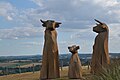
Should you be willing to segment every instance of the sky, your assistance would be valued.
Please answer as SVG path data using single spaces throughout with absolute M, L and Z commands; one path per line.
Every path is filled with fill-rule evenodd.
M 65 54 L 69 53 L 68 48 L 66 47 L 73 45 L 79 45 L 80 47 L 79 53 L 84 53 L 82 54 L 88 53 L 92 53 L 95 36 L 97 35 L 96 33 L 92 31 L 92 29 L 95 25 L 95 23 L 94 19 L 97 19 L 105 23 L 109 26 L 109 52 L 112 53 L 119 53 L 120 51 L 120 0 L 0 0 L 0 56 L 7 56 L 28 55 L 32 55 L 41 54 L 41 56 L 43 51 L 44 37 L 44 32 L 45 28 L 41 25 L 40 19 L 45 20 L 53 20 L 58 21 L 62 23 L 58 29 L 56 29 L 58 34 L 58 40 L 59 54 L 61 54 L 65 53 Z

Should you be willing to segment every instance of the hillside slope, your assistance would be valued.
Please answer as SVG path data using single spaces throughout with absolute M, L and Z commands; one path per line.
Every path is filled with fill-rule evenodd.
M 0 79 L 1 80 L 39 80 L 40 72 L 39 71 L 34 73 L 31 72 L 18 74 L 14 74 L 5 76 L 1 76 Z M 69 80 L 68 77 L 67 73 L 68 75 L 68 67 L 64 67 L 62 71 L 60 71 L 61 78 L 55 80 Z M 89 78 L 90 73 L 89 75 L 89 69 L 88 71 L 87 67 L 83 67 L 83 75 L 85 78 Z

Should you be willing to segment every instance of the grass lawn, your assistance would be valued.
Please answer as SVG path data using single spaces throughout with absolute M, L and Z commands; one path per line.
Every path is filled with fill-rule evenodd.
M 40 72 L 39 71 L 34 73 L 31 72 L 19 74 L 13 74 L 5 76 L 1 76 L 0 79 L 1 80 L 39 80 Z M 60 71 L 61 78 L 57 79 L 54 80 L 69 80 L 68 77 L 68 67 L 64 67 L 62 71 Z M 85 77 L 85 80 L 90 80 L 91 74 L 90 75 L 89 71 L 86 66 L 84 67 L 83 68 L 83 77 Z

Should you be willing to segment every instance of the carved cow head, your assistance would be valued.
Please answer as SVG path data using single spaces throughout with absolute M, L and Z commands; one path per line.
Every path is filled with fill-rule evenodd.
M 68 47 L 68 48 L 71 53 L 76 53 L 77 51 L 80 47 L 75 45 L 74 45 L 70 47 Z
M 54 29 L 59 27 L 59 24 L 62 24 L 60 22 L 56 22 L 53 20 L 46 20 L 48 21 L 39 20 L 43 23 L 42 26 L 45 27 L 46 27 L 46 29 L 54 30 Z
M 108 26 L 106 24 L 99 21 L 95 19 L 96 23 L 97 21 L 98 23 L 97 22 L 95 27 L 93 27 L 93 31 L 97 33 L 99 33 L 103 32 L 108 31 Z

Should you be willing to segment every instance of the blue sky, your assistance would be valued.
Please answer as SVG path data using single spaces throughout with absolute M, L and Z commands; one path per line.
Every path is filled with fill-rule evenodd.
M 39 19 L 41 19 L 45 20 L 50 19 L 62 22 L 62 25 L 57 29 L 58 35 L 58 40 L 59 52 L 60 54 L 64 53 L 68 53 L 68 51 L 67 47 L 72 45 L 75 44 L 80 46 L 79 54 L 80 53 L 92 53 L 92 47 L 94 43 L 94 39 L 97 34 L 92 31 L 92 27 L 96 26 L 95 25 L 95 21 L 94 20 L 95 18 L 104 22 L 108 25 L 110 30 L 109 39 L 109 52 L 113 52 L 118 53 L 120 52 L 120 42 L 119 44 L 120 38 L 120 1 L 118 0 L 68 0 L 0 0 L 0 56 L 23 55 L 29 55 L 42 54 L 42 50 L 44 41 L 44 29 L 41 25 Z

